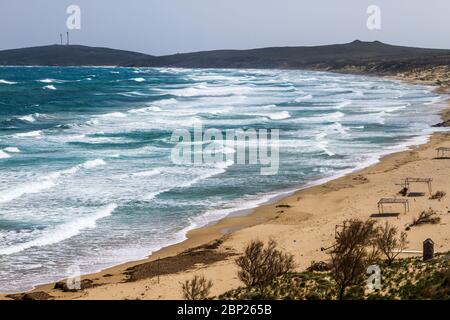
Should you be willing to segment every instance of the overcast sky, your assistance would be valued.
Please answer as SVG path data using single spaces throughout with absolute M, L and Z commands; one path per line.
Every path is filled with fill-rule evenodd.
M 74 4 L 81 8 L 81 30 L 71 31 L 72 43 L 94 46 L 102 46 L 142 52 L 156 55 L 214 49 L 241 49 L 274 46 L 314 45 L 349 42 L 356 39 L 367 40 L 378 40 L 393 44 L 439 48 L 450 48 L 450 0 L 258 0 L 51 0 L 0 0 L 0 49 L 7 49 L 59 43 L 59 33 L 66 33 L 67 6 Z M 369 30 L 366 25 L 368 5 L 377 4 L 381 10 L 381 30 Z

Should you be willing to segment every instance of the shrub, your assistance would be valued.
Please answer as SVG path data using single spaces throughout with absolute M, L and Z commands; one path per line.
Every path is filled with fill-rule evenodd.
M 407 235 L 404 231 L 398 237 L 398 229 L 386 222 L 386 224 L 382 227 L 378 228 L 376 239 L 375 239 L 377 247 L 382 254 L 386 257 L 387 263 L 389 266 L 393 262 L 398 255 L 405 249 L 408 243 L 407 239 Z
M 405 250 L 408 243 L 407 236 L 406 232 L 402 232 L 398 237 L 398 228 L 390 225 L 387 221 L 383 227 L 378 228 L 378 232 L 377 236 L 375 240 L 377 246 L 380 252 L 386 257 L 386 262 L 390 266 L 397 256 Z
M 437 212 L 431 208 L 428 209 L 430 210 L 421 212 L 419 216 L 416 218 L 414 218 L 412 224 L 411 223 L 409 227 L 416 226 L 423 224 L 435 224 L 439 223 L 441 219 L 437 216 Z
M 408 194 L 408 189 L 409 188 L 406 187 L 402 188 L 399 192 L 400 195 L 405 196 Z
M 243 255 L 236 259 L 236 263 L 239 268 L 238 275 L 239 279 L 248 287 L 264 284 L 278 276 L 291 272 L 295 267 L 293 255 L 286 253 L 284 253 L 276 248 L 277 245 L 275 241 L 270 240 L 266 247 L 262 241 L 252 241 L 246 248 Z
M 446 192 L 442 191 L 438 191 L 429 198 L 433 200 L 438 200 L 440 201 L 446 194 Z
M 208 298 L 210 290 L 213 285 L 212 281 L 207 281 L 204 276 L 195 275 L 191 280 L 187 280 L 182 284 L 182 288 L 183 298 L 187 300 L 204 300 Z
M 335 244 L 330 252 L 331 264 L 331 274 L 336 283 L 337 293 L 339 299 L 343 299 L 347 287 L 357 284 L 358 281 L 365 272 L 366 268 L 375 260 L 378 255 L 374 240 L 376 236 L 375 222 L 370 220 L 364 222 L 356 219 L 344 222 L 342 230 L 336 233 L 336 240 Z

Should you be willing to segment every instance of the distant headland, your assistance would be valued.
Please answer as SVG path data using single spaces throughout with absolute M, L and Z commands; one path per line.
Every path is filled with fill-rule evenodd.
M 386 44 L 378 41 L 366 42 L 356 40 L 350 43 L 316 46 L 288 47 L 273 47 L 245 50 L 217 50 L 159 56 L 114 49 L 76 45 L 53 45 L 0 51 L 0 65 L 15 66 L 31 65 L 36 66 L 111 66 L 134 67 L 169 67 L 192 68 L 253 68 L 302 69 L 358 73 L 391 74 L 433 67 L 450 67 L 450 49 L 432 49 L 398 46 Z

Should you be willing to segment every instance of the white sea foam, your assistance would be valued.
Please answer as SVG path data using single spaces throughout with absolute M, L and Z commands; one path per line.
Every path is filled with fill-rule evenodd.
M 173 98 L 168 98 L 170 99 L 165 99 L 156 101 L 152 103 L 152 104 L 160 106 L 164 106 L 176 104 L 178 103 L 178 100 L 177 100 Z
M 17 84 L 17 82 L 8 81 L 6 80 L 0 79 L 0 84 L 6 84 L 10 85 Z
M 17 137 L 37 137 L 41 136 L 42 131 L 40 130 L 36 130 L 38 131 L 33 131 L 22 133 L 18 133 L 14 135 Z
M 106 162 L 102 159 L 94 159 L 96 160 L 87 161 L 83 164 L 82 165 L 83 168 L 89 169 L 94 168 L 100 166 L 106 165 Z
M 352 104 L 352 101 L 350 100 L 344 100 L 346 101 L 339 102 L 336 106 L 337 109 L 339 109 L 343 108 Z
M 10 155 L 5 152 L 1 150 L 0 151 L 0 159 L 3 159 L 10 158 Z
M 57 90 L 55 86 L 53 85 L 46 85 L 48 86 L 44 86 L 43 89 L 52 90 Z
M 27 116 L 22 116 L 18 118 L 18 119 L 29 122 L 34 122 L 37 120 L 32 116 L 34 115 L 25 115 Z
M 92 120 L 88 120 L 86 123 L 87 125 L 92 126 L 97 125 L 101 122 L 97 119 L 90 119 Z
M 440 96 L 439 96 L 432 98 L 433 99 L 429 102 L 423 103 L 426 105 L 432 105 L 437 103 L 440 102 L 442 97 Z
M 304 96 L 302 96 L 295 98 L 294 102 L 295 101 L 296 102 L 300 102 L 305 100 L 309 100 L 313 98 L 314 97 L 310 94 Z
M 160 107 L 156 106 L 151 106 L 149 107 L 134 109 L 129 110 L 128 112 L 134 114 L 138 113 L 155 112 L 159 112 L 163 110 Z
M 37 181 L 28 183 L 15 187 L 11 189 L 2 191 L 0 194 L 0 203 L 4 203 L 9 202 L 22 196 L 28 194 L 35 194 L 54 187 L 57 183 L 60 178 L 69 176 L 75 173 L 81 169 L 91 169 L 96 167 L 101 166 L 106 164 L 104 160 L 100 159 L 96 159 L 94 160 L 87 161 L 82 164 L 75 166 L 65 170 L 61 171 L 54 172 L 42 177 L 38 178 Z
M 214 168 L 204 168 L 208 171 L 204 174 L 202 174 L 190 180 L 169 188 L 165 188 L 157 191 L 152 192 L 146 195 L 144 199 L 147 200 L 151 200 L 155 198 L 159 195 L 177 188 L 187 188 L 192 186 L 199 182 L 223 173 L 227 170 L 226 169 L 234 164 L 234 161 L 230 160 L 227 161 L 219 162 L 215 164 Z
M 101 115 L 98 117 L 107 118 L 125 118 L 127 115 L 125 113 L 119 112 L 111 112 L 113 113 L 109 113 Z
M 18 118 L 18 119 L 29 122 L 35 122 L 37 120 L 45 119 L 48 117 L 44 114 L 36 113 L 27 115 L 19 117 Z
M 55 83 L 61 83 L 65 82 L 64 80 L 52 79 L 47 78 L 47 79 L 36 80 L 39 82 L 48 84 Z
M 15 147 L 7 147 L 3 149 L 5 151 L 9 153 L 19 153 L 21 152 L 19 148 Z
M 143 198 L 148 201 L 152 200 L 158 196 L 159 195 L 163 193 L 171 190 L 173 188 L 166 188 L 161 190 L 153 192 L 152 192 L 148 194 Z
M 55 184 L 56 179 L 52 176 L 47 176 L 49 177 L 45 177 L 39 181 L 35 182 L 28 183 L 24 185 L 7 190 L 2 191 L 0 195 L 0 203 L 4 203 L 9 202 L 26 194 L 31 194 L 38 193 L 46 189 L 52 188 Z
M 152 170 L 144 171 L 131 174 L 133 175 L 131 176 L 140 177 L 148 177 L 157 175 L 161 173 L 161 171 L 156 169 L 154 169 Z
M 208 225 L 212 222 L 217 221 L 233 214 L 236 214 L 240 212 L 248 211 L 255 208 L 259 206 L 270 202 L 274 199 L 291 194 L 296 191 L 293 189 L 291 190 L 285 190 L 257 196 L 251 198 L 249 197 L 245 197 L 228 204 L 225 208 L 209 210 L 205 212 L 198 216 L 191 219 L 191 224 L 187 227 L 181 230 L 178 235 L 184 237 L 185 240 L 187 232 L 193 229 Z
M 131 78 L 130 80 L 137 82 L 143 82 L 146 80 L 143 78 Z
M 52 245 L 71 238 L 79 234 L 82 230 L 95 228 L 98 220 L 110 216 L 115 211 L 118 206 L 114 202 L 99 209 L 91 215 L 75 219 L 75 220 L 66 222 L 57 226 L 48 228 L 43 231 L 34 239 L 27 242 L 9 246 L 0 250 L 0 255 L 9 255 L 23 251 L 34 247 L 38 247 Z
M 268 117 L 273 120 L 281 120 L 290 118 L 291 116 L 288 111 L 284 111 L 280 112 L 271 114 L 268 114 Z
M 317 147 L 323 151 L 329 156 L 333 156 L 336 154 L 330 150 L 329 147 L 329 142 L 326 138 L 327 134 L 326 133 L 322 133 L 318 135 L 317 135 L 316 139 L 317 143 Z

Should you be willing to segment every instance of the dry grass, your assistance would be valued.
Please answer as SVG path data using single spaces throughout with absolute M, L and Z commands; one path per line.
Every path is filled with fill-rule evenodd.
M 183 297 L 186 300 L 204 300 L 208 298 L 211 289 L 213 285 L 212 281 L 208 281 L 204 276 L 195 275 L 191 280 L 187 280 L 183 283 L 181 285 Z

